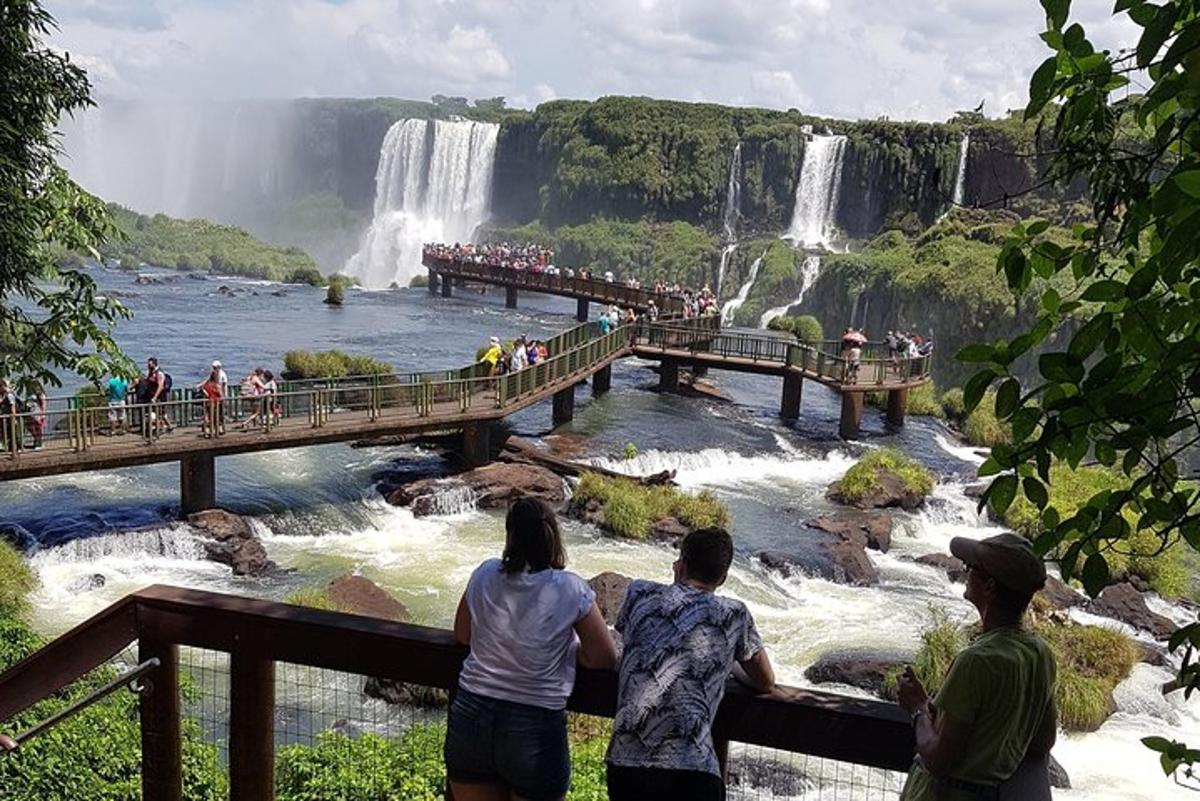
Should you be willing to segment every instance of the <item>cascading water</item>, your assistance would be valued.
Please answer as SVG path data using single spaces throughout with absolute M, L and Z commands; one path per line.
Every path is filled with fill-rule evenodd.
M 722 307 L 721 316 L 722 325 L 731 325 L 737 310 L 744 304 L 755 281 L 766 254 L 766 251 L 752 263 L 748 279 L 740 288 L 737 296 L 729 301 Z
M 815 282 L 820 271 L 821 259 L 819 255 L 811 254 L 806 256 L 801 269 L 799 293 L 794 300 L 787 304 L 767 310 L 760 319 L 759 328 L 766 328 L 771 321 L 786 314 L 790 308 L 800 304 Z
M 389 129 L 382 145 L 376 179 L 374 218 L 363 237 L 358 252 L 347 261 L 343 270 L 369 288 L 386 288 L 394 282 L 404 287 L 421 268 L 421 246 L 426 242 L 466 242 L 486 217 L 490 199 L 498 125 L 468 121 L 412 120 L 400 120 Z
M 737 142 L 733 152 L 728 175 L 724 210 L 722 220 L 722 237 L 723 245 L 714 292 L 719 296 L 723 282 L 724 275 L 730 259 L 737 248 L 737 224 L 740 212 L 741 196 L 741 142 Z
M 829 249 L 836 230 L 836 216 L 840 191 L 843 159 L 847 138 L 840 135 L 827 136 L 812 136 L 805 148 L 800 178 L 796 191 L 793 215 L 789 229 L 783 237 L 799 245 Z
M 960 143 L 956 179 L 953 196 L 953 204 L 956 206 L 963 206 L 965 198 L 965 184 L 967 169 L 969 150 L 970 134 L 969 131 L 964 133 Z

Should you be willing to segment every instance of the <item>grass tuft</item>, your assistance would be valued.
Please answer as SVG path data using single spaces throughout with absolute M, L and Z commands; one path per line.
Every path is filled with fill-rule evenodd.
M 931 471 L 915 460 L 895 448 L 881 448 L 871 451 L 850 468 L 840 482 L 841 494 L 846 501 L 853 503 L 869 495 L 879 487 L 881 470 L 891 472 L 902 478 L 906 489 L 916 494 L 927 495 L 934 487 L 934 477 Z
M 574 492 L 573 501 L 580 502 L 597 501 L 602 507 L 607 527 L 619 536 L 630 539 L 646 539 L 654 523 L 673 516 L 691 528 L 728 527 L 730 518 L 727 509 L 708 491 L 692 495 L 670 486 L 643 486 L 627 479 L 611 478 L 588 472 L 583 474 Z

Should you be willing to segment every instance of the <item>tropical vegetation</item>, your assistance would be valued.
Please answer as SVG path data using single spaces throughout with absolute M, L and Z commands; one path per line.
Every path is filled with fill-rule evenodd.
M 602 526 L 620 537 L 637 540 L 648 539 L 655 523 L 674 517 L 689 528 L 728 527 L 730 522 L 729 512 L 708 490 L 693 495 L 668 485 L 643 485 L 628 479 L 603 476 L 597 473 L 584 472 L 574 490 L 571 503 L 585 505 L 592 501 L 599 505 L 603 513 Z
M 923 497 L 932 491 L 935 481 L 933 473 L 919 462 L 895 448 L 886 447 L 873 449 L 851 466 L 839 482 L 840 494 L 848 502 L 853 503 L 866 497 L 880 488 L 882 475 L 888 473 L 899 476 L 906 491 Z

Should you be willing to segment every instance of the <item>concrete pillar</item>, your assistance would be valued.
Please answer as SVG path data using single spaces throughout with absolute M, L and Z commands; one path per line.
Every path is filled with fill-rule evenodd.
M 673 359 L 665 359 L 661 362 L 659 372 L 660 378 L 659 389 L 663 391 L 677 391 L 679 384 L 679 362 Z
M 517 308 L 518 291 L 516 287 L 506 287 L 505 302 L 506 308 L 513 309 Z
M 577 306 L 576 317 L 577 321 L 582 323 L 588 321 L 589 313 L 589 301 L 581 298 L 577 300 Z
M 907 404 L 908 388 L 892 389 L 888 393 L 886 418 L 889 425 L 896 426 L 904 426 Z
M 783 383 L 780 414 L 782 418 L 789 420 L 797 419 L 800 415 L 803 381 L 800 372 L 790 370 L 784 374 Z
M 428 274 L 428 282 L 427 287 L 430 294 L 436 294 L 439 284 L 439 278 L 437 272 L 430 271 Z
M 474 423 L 465 426 L 462 433 L 462 454 L 466 462 L 472 466 L 481 466 L 491 462 L 490 435 L 490 425 L 486 423 Z
M 441 288 L 441 293 L 443 297 L 448 298 L 452 297 L 452 280 L 450 277 L 443 275 L 440 280 Z
M 612 366 L 609 364 L 595 372 L 592 377 L 592 390 L 594 395 L 604 394 L 609 391 L 611 387 L 612 371 Z
M 552 400 L 553 407 L 552 418 L 554 426 L 558 426 L 573 420 L 575 393 L 575 387 L 572 385 L 555 393 Z
M 859 435 L 864 401 L 864 394 L 860 392 L 843 392 L 839 434 L 844 439 L 854 439 Z
M 454 279 L 454 286 L 462 288 L 466 286 L 466 277 L 458 277 Z
M 215 465 L 215 457 L 208 454 L 197 454 L 183 457 L 180 463 L 181 512 L 185 516 L 205 510 L 216 508 Z
M 709 371 L 708 366 L 702 365 L 693 365 L 690 369 L 691 373 L 694 378 L 703 378 L 707 376 Z

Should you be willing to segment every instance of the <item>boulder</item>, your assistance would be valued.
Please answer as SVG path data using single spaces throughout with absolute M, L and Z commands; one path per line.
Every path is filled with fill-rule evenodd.
M 893 522 L 892 517 L 884 512 L 847 512 L 822 516 L 808 523 L 809 527 L 838 536 L 845 541 L 886 553 L 890 547 Z
M 934 567 L 945 571 L 952 582 L 965 582 L 967 573 L 965 564 L 960 560 L 952 555 L 941 553 L 935 553 L 918 557 L 915 561 L 920 564 Z
M 797 575 L 815 576 L 839 583 L 860 586 L 869 586 L 877 584 L 879 580 L 878 572 L 867 556 L 863 547 L 830 535 L 823 535 L 801 546 L 795 543 L 786 550 L 768 550 L 759 552 L 756 556 L 767 568 L 780 572 L 786 577 Z
M 89 575 L 81 576 L 69 585 L 69 591 L 75 593 L 91 591 L 96 589 L 103 588 L 106 584 L 106 578 L 103 574 L 95 573 Z
M 890 470 L 879 468 L 876 473 L 877 479 L 872 490 L 862 497 L 852 502 L 845 499 L 841 493 L 841 482 L 833 482 L 829 487 L 826 494 L 831 501 L 864 509 L 899 508 L 909 511 L 916 510 L 924 504 L 926 495 L 911 491 L 900 476 Z
M 1170 659 L 1168 650 L 1162 646 L 1138 640 L 1134 640 L 1135 644 L 1138 648 L 1140 653 L 1139 657 L 1139 661 L 1157 667 L 1171 667 Z
M 596 595 L 596 602 L 605 620 L 610 626 L 615 625 L 620 609 L 624 601 L 631 579 L 621 574 L 606 571 L 590 579 L 588 583 Z
M 240 576 L 260 576 L 274 570 L 276 566 L 268 557 L 265 547 L 255 535 L 252 528 L 244 518 L 221 509 L 213 509 L 189 515 L 188 522 L 200 535 L 206 558 L 230 566 L 234 574 Z
M 1041 591 L 1041 595 L 1054 609 L 1064 610 L 1083 605 L 1087 602 L 1087 598 L 1056 577 L 1047 576 L 1046 584 Z
M 443 689 L 414 684 L 410 684 L 390 679 L 371 677 L 366 679 L 362 691 L 364 695 L 380 700 L 391 705 L 403 705 L 424 708 L 443 708 L 449 705 L 449 693 Z
M 402 603 L 372 581 L 362 576 L 352 575 L 345 575 L 332 580 L 326 588 L 327 595 L 336 608 L 354 614 L 402 622 L 408 620 L 408 611 Z
M 1072 787 L 1069 777 L 1066 771 L 1058 761 L 1052 755 L 1048 755 L 1048 772 L 1051 787 L 1057 789 L 1071 789 Z
M 566 493 L 562 479 L 552 471 L 539 465 L 496 462 L 457 475 L 450 479 L 435 478 L 418 480 L 392 490 L 385 496 L 390 505 L 411 507 L 415 516 L 422 516 L 436 513 L 439 508 L 437 497 L 445 492 L 449 481 L 474 494 L 476 506 L 482 509 L 504 508 L 515 499 L 528 496 L 540 498 L 555 507 L 565 501 Z
M 233 538 L 248 539 L 254 535 L 248 522 L 240 516 L 221 509 L 211 509 L 189 515 L 187 519 L 189 524 L 198 529 L 208 536 L 220 542 L 225 542 Z
M 866 651 L 842 651 L 824 654 L 815 663 L 805 670 L 805 678 L 817 684 L 839 684 L 851 686 L 871 692 L 882 697 L 887 674 L 906 665 L 909 660 L 904 654 Z
M 1149 609 L 1142 594 L 1133 585 L 1124 582 L 1106 587 L 1099 596 L 1087 604 L 1086 609 L 1090 613 L 1115 619 L 1151 633 L 1156 639 L 1168 639 L 1177 627 L 1170 619 Z
M 677 545 L 693 529 L 673 516 L 655 522 L 651 527 L 651 538 L 657 541 Z

